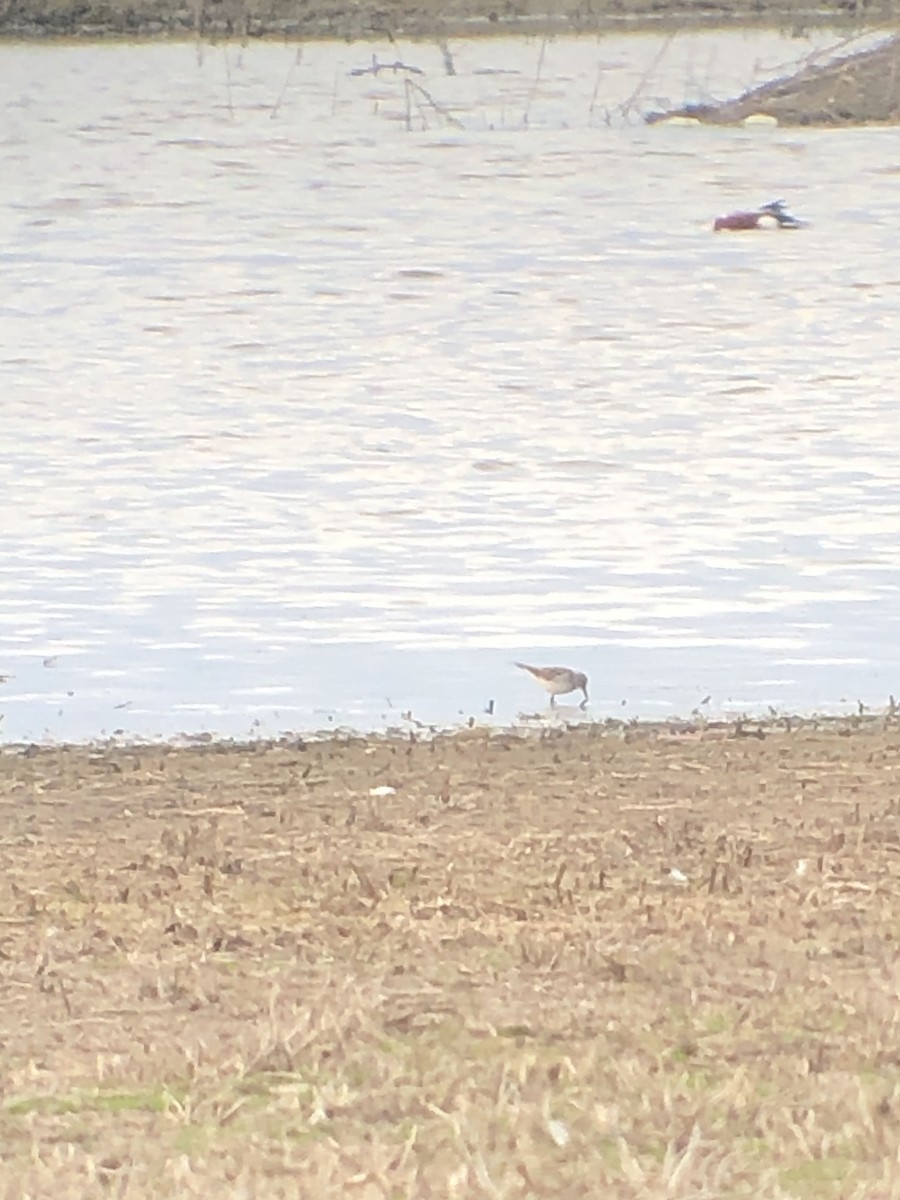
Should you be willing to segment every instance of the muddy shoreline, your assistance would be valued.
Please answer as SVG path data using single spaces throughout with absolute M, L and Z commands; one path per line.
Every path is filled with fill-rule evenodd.
M 472 1159 L 500 1196 L 632 1197 L 638 1170 L 654 1182 L 669 1146 L 689 1193 L 778 1197 L 879 1195 L 897 1124 L 896 905 L 900 882 L 900 723 L 889 713 L 871 718 L 755 724 L 553 727 L 524 736 L 475 729 L 429 739 L 336 737 L 326 742 L 170 747 L 37 747 L 0 753 L 0 975 L 0 1155 L 9 1194 L 63 1198 L 98 1194 L 98 1184 L 143 1200 L 231 1194 L 234 1185 L 271 1198 L 478 1195 Z M 664 1179 L 641 1194 L 671 1195 Z

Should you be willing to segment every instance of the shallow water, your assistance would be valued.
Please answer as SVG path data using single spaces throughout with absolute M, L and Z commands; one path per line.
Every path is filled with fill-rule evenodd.
M 893 131 L 643 126 L 642 111 L 741 90 L 816 47 L 757 32 L 676 38 L 514 39 L 453 44 L 455 76 L 446 76 L 438 47 L 334 45 L 205 48 L 181 45 L 0 46 L 0 356 L 0 485 L 0 705 L 2 738 L 263 731 L 400 724 L 404 713 L 444 723 L 493 709 L 497 721 L 543 707 L 543 697 L 510 661 L 565 662 L 590 674 L 593 716 L 686 713 L 709 695 L 708 710 L 823 709 L 900 694 L 900 489 L 898 393 L 900 158 Z M 801 232 L 712 236 L 713 216 L 780 195 L 813 223 Z M 375 53 L 426 71 L 353 75 Z

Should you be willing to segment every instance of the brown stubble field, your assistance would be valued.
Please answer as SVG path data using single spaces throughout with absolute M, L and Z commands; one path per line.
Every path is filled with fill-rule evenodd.
M 633 1197 L 900 1197 L 900 906 L 900 729 L 893 718 L 749 727 L 580 726 L 521 735 L 473 730 L 427 740 L 355 738 L 287 745 L 8 750 L 0 758 L 2 918 L 0 922 L 0 1198 L 13 1197 Z

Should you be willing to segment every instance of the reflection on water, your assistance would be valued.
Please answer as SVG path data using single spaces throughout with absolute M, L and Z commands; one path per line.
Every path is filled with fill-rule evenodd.
M 712 708 L 881 702 L 900 686 L 896 597 L 900 564 L 898 357 L 900 157 L 888 132 L 642 127 L 639 110 L 736 91 L 813 47 L 757 33 L 690 37 L 479 41 L 451 46 L 457 75 L 445 76 L 438 46 L 391 47 L 381 57 L 421 66 L 420 95 L 396 72 L 352 76 L 371 48 L 330 45 L 197 49 L 187 46 L 0 47 L 4 131 L 0 143 L 2 393 L 0 589 L 0 733 L 6 738 L 211 729 L 221 732 L 397 723 L 405 710 L 439 722 L 479 713 L 493 700 L 499 721 L 544 703 L 510 660 L 562 662 L 589 672 L 593 714 L 686 712 L 710 693 Z M 712 236 L 713 216 L 780 195 L 813 224 L 803 232 Z

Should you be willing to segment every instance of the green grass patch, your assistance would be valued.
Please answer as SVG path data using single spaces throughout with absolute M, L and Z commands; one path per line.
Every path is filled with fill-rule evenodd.
M 159 1113 L 167 1111 L 173 1100 L 179 1098 L 174 1091 L 164 1088 L 156 1088 L 143 1091 L 126 1091 L 95 1089 L 80 1091 L 58 1096 L 36 1096 L 13 1101 L 6 1106 L 6 1112 L 12 1116 L 23 1116 L 33 1113 L 48 1115 L 61 1115 L 91 1112 L 115 1113 L 132 1112 L 146 1112 Z
M 807 1160 L 790 1167 L 782 1169 L 779 1174 L 780 1185 L 794 1195 L 800 1197 L 835 1197 L 844 1195 L 849 1182 L 858 1172 L 858 1163 L 852 1159 L 841 1156 L 832 1156 L 827 1158 Z

